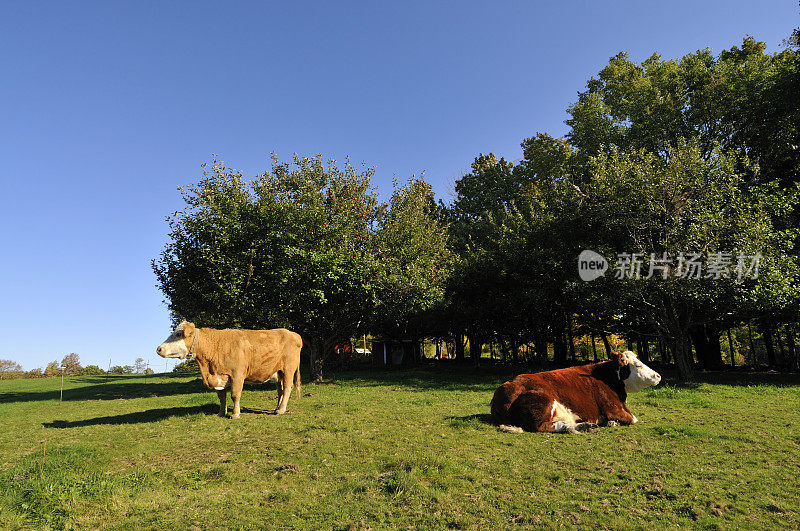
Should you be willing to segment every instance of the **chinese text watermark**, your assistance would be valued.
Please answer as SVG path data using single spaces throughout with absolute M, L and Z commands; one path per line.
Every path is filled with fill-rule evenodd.
M 611 265 L 602 255 L 590 250 L 583 250 L 578 257 L 578 274 L 583 281 L 591 281 L 603 276 L 610 269 L 615 279 L 646 279 L 655 278 L 666 279 L 670 278 L 687 279 L 718 279 L 729 278 L 739 281 L 746 278 L 758 278 L 761 254 L 750 255 L 742 253 L 720 252 L 706 254 L 681 252 L 676 255 L 665 253 L 617 253 L 615 262 Z

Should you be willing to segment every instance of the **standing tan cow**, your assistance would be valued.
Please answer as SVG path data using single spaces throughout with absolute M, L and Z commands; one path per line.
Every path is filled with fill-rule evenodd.
M 183 321 L 157 349 L 157 354 L 165 358 L 196 358 L 205 386 L 217 391 L 220 402 L 219 416 L 227 416 L 226 389 L 229 383 L 234 404 L 232 419 L 240 418 L 240 400 L 244 382 L 263 382 L 270 380 L 276 381 L 278 389 L 278 403 L 274 414 L 285 414 L 290 393 L 294 384 L 300 397 L 300 352 L 303 344 L 300 335 L 287 329 L 255 330 L 196 328 L 193 323 Z

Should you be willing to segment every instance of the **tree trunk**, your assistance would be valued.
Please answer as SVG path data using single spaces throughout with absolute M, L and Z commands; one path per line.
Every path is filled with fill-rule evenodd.
M 509 337 L 509 341 L 512 358 L 512 363 L 517 364 L 518 362 L 519 348 L 518 339 L 513 333 Z
M 566 325 L 567 337 L 571 359 L 574 364 L 576 361 L 576 355 L 574 342 L 574 338 L 572 332 L 572 320 L 571 315 L 566 315 Z
M 479 367 L 480 360 L 483 344 L 483 342 L 473 335 L 469 337 L 470 352 L 470 356 L 472 360 L 475 367 Z
M 596 346 L 596 341 L 594 332 L 592 330 L 591 335 L 592 346 L 593 352 L 594 362 L 599 362 L 598 358 Z
M 539 335 L 534 341 L 534 346 L 537 357 L 538 362 L 541 364 L 547 362 L 548 353 L 547 350 L 547 341 Z
M 752 331 L 750 322 L 748 320 L 748 330 L 749 342 L 751 362 L 751 366 L 755 367 L 756 363 L 756 357 L 752 335 Z
M 722 365 L 722 361 L 719 332 L 714 326 L 708 325 L 699 325 L 690 329 L 690 336 L 695 347 L 698 360 L 703 368 L 707 370 L 719 369 Z
M 772 330 L 768 326 L 764 325 L 762 327 L 762 333 L 764 340 L 767 354 L 768 362 L 768 366 L 773 369 L 777 366 L 777 362 L 772 335 Z
M 557 330 L 554 339 L 554 363 L 558 365 L 566 365 L 567 357 L 567 347 L 564 336 L 563 330 Z
M 658 339 L 658 347 L 662 364 L 668 364 L 670 361 L 667 350 L 665 346 L 665 342 L 661 339 Z
M 312 381 L 319 382 L 323 381 L 324 348 L 324 341 L 318 337 L 312 337 L 309 352 L 310 366 L 310 370 Z
M 794 328 L 790 325 L 787 324 L 785 328 L 787 337 L 787 346 L 789 358 L 788 361 L 789 363 L 788 370 L 792 371 L 797 370 L 798 366 L 798 361 L 795 342 L 794 339 Z
M 708 341 L 703 326 L 701 325 L 690 328 L 689 335 L 691 342 L 694 346 L 699 364 L 705 369 L 709 368 L 707 360 L 708 360 Z
M 610 353 L 612 352 L 608 338 L 605 332 L 601 332 L 601 337 L 604 345 L 606 357 L 606 359 L 610 359 Z
M 736 365 L 735 358 L 735 354 L 733 345 L 732 340 L 730 328 L 728 329 L 727 330 L 727 335 L 729 346 L 729 358 L 730 356 L 731 367 L 735 367 Z
M 780 327 L 776 327 L 775 331 L 776 335 L 776 340 L 778 344 L 779 350 L 778 366 L 782 370 L 784 370 L 787 364 L 786 359 L 785 351 L 782 338 L 781 339 Z
M 455 344 L 456 350 L 455 357 L 458 362 L 463 362 L 465 358 L 465 350 L 464 337 L 461 333 L 457 333 L 455 337 Z
M 638 340 L 639 357 L 642 362 L 646 363 L 650 363 L 649 342 L 643 338 Z
M 671 348 L 678 370 L 680 381 L 688 381 L 693 379 L 694 375 L 693 362 L 691 353 L 690 344 L 688 337 L 679 336 L 671 340 Z

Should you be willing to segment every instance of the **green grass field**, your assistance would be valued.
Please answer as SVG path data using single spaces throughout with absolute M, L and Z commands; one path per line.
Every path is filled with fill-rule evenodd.
M 77 377 L 66 380 L 64 402 L 59 402 L 59 379 L 1 381 L 0 388 L 0 523 L 3 528 L 336 528 L 405 528 L 620 527 L 631 528 L 660 527 L 795 528 L 800 524 L 800 378 L 775 375 L 710 374 L 705 382 L 682 387 L 669 377 L 663 385 L 629 397 L 629 404 L 641 423 L 582 435 L 501 433 L 489 423 L 488 406 L 494 388 L 512 375 L 508 369 L 483 370 L 442 368 L 383 372 L 357 371 L 337 374 L 326 383 L 303 385 L 304 398 L 291 398 L 288 413 L 280 418 L 266 413 L 274 407 L 274 386 L 246 387 L 241 420 L 217 418 L 217 398 L 194 377 L 163 375 L 135 377 Z

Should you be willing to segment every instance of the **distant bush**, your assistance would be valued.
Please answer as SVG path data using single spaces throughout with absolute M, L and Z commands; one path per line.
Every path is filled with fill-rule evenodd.
M 154 374 L 154 370 L 150 368 L 147 368 L 144 373 L 146 375 L 150 375 Z
M 80 370 L 79 375 L 102 375 L 106 372 L 97 365 L 90 365 L 85 367 Z
M 110 370 L 110 374 L 120 375 L 121 374 L 133 374 L 134 370 L 133 366 L 127 365 L 122 366 L 118 365 L 116 366 L 112 366 Z
M 51 361 L 45 368 L 43 374 L 44 377 L 50 377 L 57 376 L 61 374 L 61 370 L 59 365 L 57 361 Z
M 186 374 L 199 372 L 199 366 L 196 359 L 189 359 L 178 364 L 174 367 L 172 372 L 175 373 Z
M 13 361 L 9 360 L 0 360 L 0 379 L 9 379 L 18 378 L 23 375 L 23 371 L 21 366 L 17 363 Z

